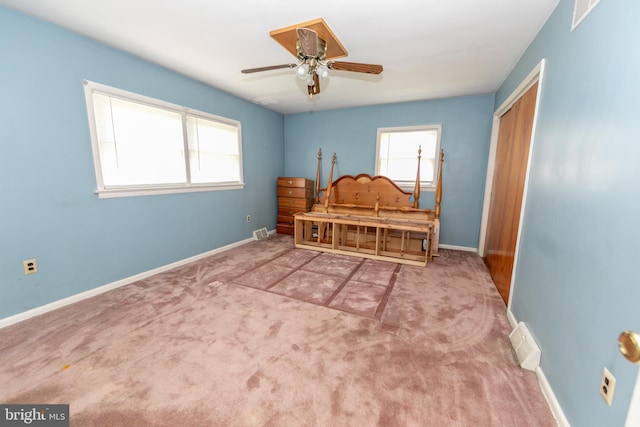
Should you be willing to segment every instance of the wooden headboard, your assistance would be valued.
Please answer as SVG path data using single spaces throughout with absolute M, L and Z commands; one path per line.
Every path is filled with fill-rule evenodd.
M 313 211 L 318 212 L 322 211 L 328 213 L 331 208 L 350 208 L 373 209 L 375 217 L 381 211 L 424 212 L 433 214 L 433 218 L 439 218 L 442 193 L 442 165 L 444 158 L 444 154 L 441 150 L 439 172 L 434 209 L 419 209 L 420 187 L 419 177 L 420 171 L 420 150 L 418 154 L 418 163 L 417 178 L 413 193 L 402 190 L 390 178 L 383 176 L 371 176 L 367 174 L 360 174 L 356 176 L 345 175 L 332 182 L 334 166 L 336 159 L 335 152 L 333 155 L 329 181 L 326 189 L 320 189 L 318 184 L 320 163 L 322 152 L 318 152 L 318 169 L 316 181 L 316 198 Z
M 412 193 L 404 191 L 388 178 L 384 176 L 371 176 L 367 174 L 360 174 L 356 176 L 348 175 L 342 176 L 331 184 L 331 193 L 329 196 L 329 204 L 353 204 L 363 206 L 373 206 L 377 203 L 382 206 L 397 207 L 413 207 Z M 320 198 L 320 203 L 324 203 L 327 195 L 323 194 Z

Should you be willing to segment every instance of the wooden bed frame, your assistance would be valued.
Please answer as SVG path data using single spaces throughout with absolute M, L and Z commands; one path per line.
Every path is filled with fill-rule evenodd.
M 444 159 L 444 152 L 440 152 L 438 179 L 434 209 L 419 209 L 420 187 L 420 166 L 421 150 L 418 150 L 418 169 L 413 193 L 405 192 L 387 177 L 362 174 L 356 176 L 346 175 L 333 181 L 333 172 L 337 156 L 333 153 L 330 175 L 326 189 L 319 188 L 320 171 L 322 152 L 318 152 L 318 168 L 316 176 L 315 202 L 310 212 L 294 214 L 294 239 L 295 247 L 423 266 L 434 256 L 438 255 L 440 223 L 440 207 L 442 196 L 442 166 Z

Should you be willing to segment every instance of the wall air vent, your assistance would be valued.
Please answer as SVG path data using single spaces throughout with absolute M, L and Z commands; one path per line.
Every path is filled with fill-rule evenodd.
M 572 32 L 583 20 L 593 9 L 599 2 L 601 0 L 575 0 L 574 12 L 571 30 Z
M 266 228 L 263 228 L 253 231 L 253 235 L 255 240 L 262 240 L 267 238 L 268 236 L 268 232 Z
M 525 323 L 520 322 L 509 336 L 509 338 L 517 360 L 521 367 L 528 370 L 535 371 L 539 364 L 541 355 L 540 347 L 539 348 Z

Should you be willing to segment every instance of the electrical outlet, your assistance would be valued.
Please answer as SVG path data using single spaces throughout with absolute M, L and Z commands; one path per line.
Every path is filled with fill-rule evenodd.
M 249 222 L 251 221 L 251 217 L 250 215 L 246 215 L 246 221 Z
M 37 271 L 37 264 L 35 259 L 29 259 L 31 260 L 27 260 L 23 261 L 24 274 L 26 275 L 36 273 Z
M 611 406 L 616 383 L 616 379 L 605 366 L 603 374 L 600 388 L 600 392 L 603 397 L 609 406 Z

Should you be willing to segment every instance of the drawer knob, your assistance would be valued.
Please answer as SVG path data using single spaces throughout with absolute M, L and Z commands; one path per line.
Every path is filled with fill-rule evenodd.
M 289 205 L 293 205 L 295 203 L 293 201 L 289 201 Z
M 292 195 L 293 193 L 293 191 L 291 190 L 289 190 L 289 195 Z
M 288 182 L 289 185 L 292 185 L 293 183 L 292 179 L 291 181 L 290 179 Z

